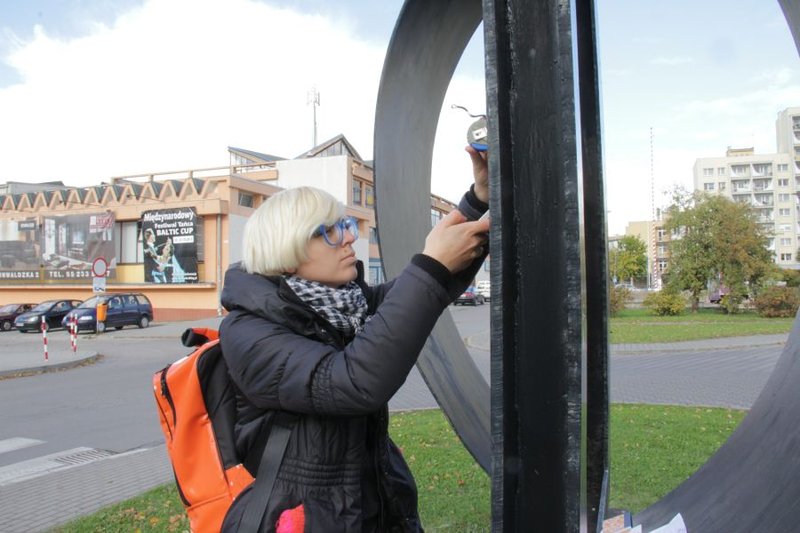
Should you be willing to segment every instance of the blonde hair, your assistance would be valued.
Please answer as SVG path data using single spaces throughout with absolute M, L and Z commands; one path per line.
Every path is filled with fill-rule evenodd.
M 344 206 L 331 195 L 323 190 L 311 187 L 299 187 L 282 191 L 268 198 L 249 218 L 244 229 L 242 266 L 247 272 L 265 275 L 276 275 L 294 270 L 307 260 L 306 248 L 309 241 L 320 225 L 331 225 L 344 215 Z

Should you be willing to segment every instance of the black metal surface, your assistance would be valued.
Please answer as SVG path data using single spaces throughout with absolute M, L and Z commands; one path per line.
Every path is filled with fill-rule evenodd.
M 425 237 L 430 230 L 430 175 L 434 137 L 443 100 L 453 72 L 463 51 L 481 20 L 480 0 L 407 0 L 402 9 L 388 49 L 378 95 L 375 128 L 375 148 L 376 217 L 379 229 L 381 252 L 387 276 L 397 275 L 413 255 L 423 249 Z M 469 355 L 448 311 L 440 319 L 417 364 L 422 376 L 466 447 L 485 470 L 490 469 L 489 387 Z
M 800 53 L 800 2 L 797 0 L 777 0 L 783 11 L 793 37 L 794 41 L 799 53 Z
M 494 136 L 490 136 L 490 174 L 495 181 L 491 200 L 492 228 L 493 338 L 492 354 L 493 471 L 493 531 L 580 531 L 582 515 L 581 431 L 583 346 L 582 299 L 581 199 L 577 173 L 576 113 L 573 82 L 572 3 L 552 0 L 485 0 L 484 9 L 489 127 Z M 500 282 L 499 292 L 493 285 Z
M 607 503 L 607 492 L 602 489 L 608 474 L 609 401 L 608 284 L 606 214 L 602 167 L 601 116 L 595 4 L 593 0 L 578 0 L 576 4 L 576 26 L 581 136 L 584 221 L 586 291 L 585 296 L 587 353 L 586 362 L 586 388 L 584 400 L 586 408 L 587 518 L 589 531 L 596 529 L 596 525 L 601 525 Z

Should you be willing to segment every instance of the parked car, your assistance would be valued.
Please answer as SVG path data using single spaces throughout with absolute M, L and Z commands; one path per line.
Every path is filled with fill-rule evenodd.
M 491 296 L 491 288 L 489 280 L 482 280 L 477 282 L 477 292 L 487 301 L 489 301 Z
M 10 331 L 14 326 L 14 322 L 18 316 L 31 310 L 36 304 L 6 304 L 0 308 L 0 328 L 4 331 Z
M 44 316 L 48 329 L 52 329 L 62 327 L 62 320 L 68 312 L 81 303 L 80 300 L 64 299 L 62 300 L 49 300 L 41 303 L 32 308 L 31 310 L 20 315 L 16 318 L 14 323 L 16 328 L 22 333 L 29 331 L 40 331 L 42 318 Z
M 78 331 L 87 330 L 96 331 L 101 333 L 111 326 L 119 330 L 128 325 L 135 325 L 142 329 L 148 327 L 153 317 L 153 311 L 151 303 L 147 297 L 140 293 L 111 293 L 93 296 L 82 303 L 63 318 L 62 324 L 65 328 L 72 317 L 77 317 Z M 104 322 L 97 323 L 97 304 L 106 304 L 106 318 Z
M 467 305 L 467 304 L 475 306 L 479 305 L 483 305 L 485 301 L 484 297 L 480 294 L 474 286 L 470 286 L 455 300 L 454 305 Z

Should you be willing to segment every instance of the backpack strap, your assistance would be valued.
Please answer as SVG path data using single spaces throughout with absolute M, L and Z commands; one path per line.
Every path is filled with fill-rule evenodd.
M 181 337 L 182 344 L 187 347 L 195 347 L 200 346 L 212 340 L 216 340 L 219 336 L 217 330 L 209 328 L 190 328 L 185 330 Z
M 281 466 L 296 417 L 279 410 L 274 421 L 259 465 L 257 474 L 251 490 L 252 494 L 245 508 L 238 530 L 247 533 L 259 532 L 277 476 L 280 465 Z

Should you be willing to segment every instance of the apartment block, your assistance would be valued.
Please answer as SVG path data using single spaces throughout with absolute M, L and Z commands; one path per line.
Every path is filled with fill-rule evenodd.
M 712 194 L 722 194 L 736 201 L 753 206 L 757 213 L 759 222 L 770 235 L 770 248 L 773 252 L 775 263 L 784 268 L 800 269 L 800 258 L 797 253 L 800 242 L 800 156 L 800 107 L 792 107 L 779 112 L 776 122 L 777 153 L 756 154 L 753 148 L 728 148 L 724 157 L 709 157 L 697 159 L 694 165 L 694 189 Z

